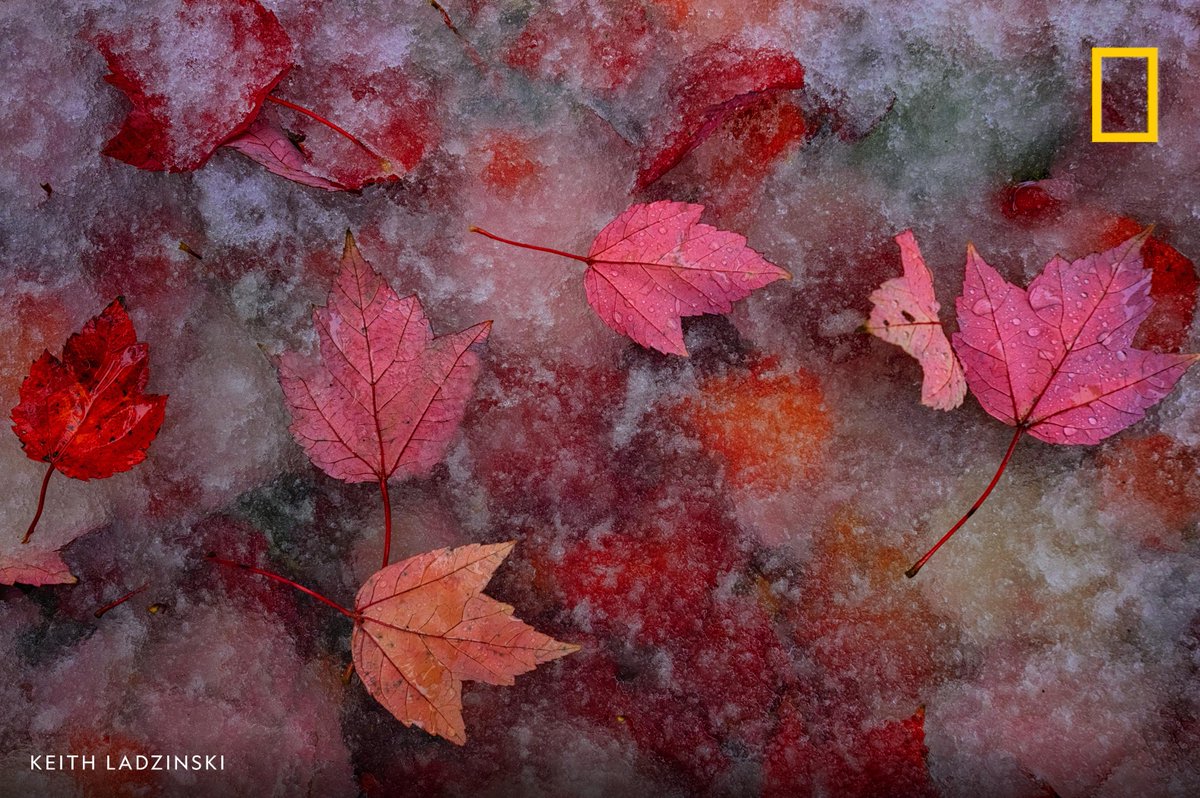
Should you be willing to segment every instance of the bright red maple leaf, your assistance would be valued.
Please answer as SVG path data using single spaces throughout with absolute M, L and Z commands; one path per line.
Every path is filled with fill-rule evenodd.
M 28 543 L 42 514 L 48 483 L 55 471 L 80 480 L 107 478 L 142 462 L 163 421 L 166 396 L 145 393 L 148 381 L 148 345 L 137 341 L 136 332 L 120 298 L 66 340 L 60 359 L 46 352 L 33 363 L 29 375 L 21 385 L 18 404 L 12 411 L 13 428 L 28 458 L 49 464 L 41 486 L 37 510 L 22 542 Z M 33 550 L 19 563 L 0 562 L 0 573 L 19 581 L 34 579 L 61 581 L 57 555 Z M 21 574 L 21 565 L 27 565 L 32 572 Z
M 514 685 L 514 677 L 578 650 L 578 646 L 555 640 L 513 617 L 513 607 L 481 593 L 515 542 L 484 545 L 474 544 L 424 553 L 383 568 L 368 578 L 358 592 L 353 611 L 308 588 L 272 572 L 211 555 L 207 556 L 216 563 L 262 575 L 304 592 L 354 620 L 351 644 L 354 667 L 369 692 L 403 724 L 417 727 L 461 745 L 466 742 L 461 693 L 463 681 L 480 681 L 500 685 Z
M 804 68 L 794 56 L 771 48 L 752 48 L 727 40 L 713 43 L 700 52 L 682 62 L 673 72 L 665 94 L 674 104 L 674 109 L 661 115 L 651 129 L 651 137 L 641 153 L 636 189 L 641 190 L 660 178 L 720 127 L 725 120 L 737 112 L 767 99 L 777 92 L 802 89 L 804 85 Z
M 463 416 L 480 368 L 480 350 L 489 335 L 491 322 L 485 322 L 456 333 L 436 338 L 417 296 L 401 298 L 362 257 L 348 231 L 340 271 L 325 306 L 313 309 L 313 322 L 319 337 L 319 354 L 307 357 L 287 352 L 280 361 L 280 379 L 293 420 L 291 431 L 314 463 L 331 476 L 349 482 L 377 482 L 383 495 L 385 522 L 384 565 L 389 561 L 391 520 L 388 480 L 425 474 L 442 458 Z
M 106 80 L 127 95 L 132 107 L 119 132 L 104 146 L 103 153 L 142 169 L 178 172 L 200 168 L 219 146 L 248 127 L 270 92 L 291 67 L 291 40 L 274 15 L 254 0 L 181 0 L 173 5 L 148 7 L 136 28 L 98 33 L 94 38 L 111 71 Z
M 962 362 L 970 390 L 987 412 L 1016 430 L 995 477 L 966 515 L 907 572 L 911 578 L 984 502 L 1005 469 L 1020 438 L 1025 434 L 1053 444 L 1094 444 L 1141 420 L 1149 408 L 1165 397 L 1200 355 L 1159 353 L 1133 348 L 1134 335 L 1154 304 L 1150 296 L 1151 272 L 1144 267 L 1141 252 L 1148 230 L 1108 251 L 1070 262 L 1055 256 L 1025 290 L 1008 283 L 969 246 L 963 294 L 957 300 L 959 331 L 953 337 L 954 347 Z
M 949 410 L 961 405 L 967 388 L 961 366 L 950 345 L 939 318 L 940 306 L 935 297 L 931 273 L 926 265 L 911 231 L 904 231 L 894 239 L 900 247 L 904 276 L 886 281 L 869 297 L 873 307 L 867 323 L 867 331 L 883 340 L 898 346 L 918 360 L 924 376 L 922 388 L 922 403 L 936 409 Z
M 667 201 L 631 205 L 599 233 L 586 256 L 509 240 L 472 226 L 471 230 L 503 243 L 574 259 L 589 265 L 584 278 L 587 300 L 606 325 L 640 344 L 668 354 L 687 355 L 681 324 L 682 317 L 731 311 L 733 302 L 746 297 L 754 290 L 779 279 L 790 278 L 790 273 L 772 264 L 747 245 L 745 237 L 698 222 L 704 206 Z

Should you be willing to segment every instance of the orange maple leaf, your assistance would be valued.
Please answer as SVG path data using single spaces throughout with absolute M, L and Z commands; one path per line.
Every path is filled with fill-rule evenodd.
M 406 725 L 415 725 L 460 745 L 466 742 L 462 713 L 461 688 L 464 679 L 511 686 L 516 675 L 578 650 L 578 646 L 553 640 L 512 616 L 513 607 L 481 594 L 484 587 L 515 544 L 510 542 L 435 550 L 386 567 L 368 578 L 356 597 L 356 621 L 352 641 L 353 661 L 369 692 Z

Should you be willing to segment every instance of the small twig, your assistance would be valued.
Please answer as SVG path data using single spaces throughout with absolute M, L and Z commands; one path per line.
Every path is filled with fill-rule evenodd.
M 124 603 L 133 597 L 143 592 L 149 588 L 149 582 L 138 588 L 103 606 L 95 611 L 94 617 L 98 619 L 112 609 Z

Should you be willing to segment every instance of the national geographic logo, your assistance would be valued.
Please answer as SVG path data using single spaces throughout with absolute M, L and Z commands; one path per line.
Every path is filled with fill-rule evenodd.
M 1092 49 L 1091 70 L 1091 138 L 1093 142 L 1133 142 L 1154 143 L 1158 142 L 1158 48 L 1103 47 Z M 1103 60 L 1120 58 L 1127 59 L 1146 59 L 1146 129 L 1142 131 L 1104 131 L 1102 123 L 1103 78 Z

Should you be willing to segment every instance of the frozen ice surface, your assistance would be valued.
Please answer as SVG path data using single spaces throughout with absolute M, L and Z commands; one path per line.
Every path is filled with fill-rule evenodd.
M 171 29 L 179 0 L 52 0 L 0 5 L 0 401 L 10 409 L 29 364 L 121 294 L 150 353 L 151 391 L 169 394 L 166 421 L 144 464 L 106 481 L 53 480 L 37 540 L 60 553 L 77 584 L 0 590 L 0 795 L 421 795 L 484 796 L 883 794 L 900 783 L 940 796 L 1193 796 L 1200 785 L 1200 375 L 1191 374 L 1142 422 L 1096 447 L 1056 447 L 1025 439 L 991 499 L 913 581 L 902 571 L 968 508 L 990 478 L 1012 434 L 971 400 L 951 414 L 919 406 L 919 370 L 902 352 L 858 332 L 871 290 L 901 270 L 893 235 L 914 229 L 949 324 L 969 241 L 1007 278 L 1023 285 L 1056 253 L 1072 258 L 1110 246 L 1114 228 L 1147 225 L 1192 263 L 1200 254 L 1199 13 L 1187 3 L 962 2 L 583 0 L 442 3 L 459 35 L 426 3 L 263 0 L 292 39 L 291 69 L 275 91 L 361 136 L 391 167 L 309 118 L 273 104 L 267 111 L 337 180 L 386 180 L 357 192 L 324 193 L 281 180 L 227 148 L 192 173 L 146 172 L 99 154 L 129 111 L 92 40 L 103 31 L 126 31 L 171 90 L 164 99 L 182 130 L 237 114 L 214 91 L 229 63 L 202 58 L 231 35 L 219 18 Z M 484 368 L 458 438 L 430 477 L 392 486 L 393 559 L 464 542 L 519 541 L 488 591 L 541 630 L 584 648 L 505 687 L 465 685 L 466 747 L 457 748 L 398 723 L 349 678 L 349 621 L 285 586 L 207 563 L 208 551 L 271 569 L 347 604 L 378 564 L 384 518 L 376 486 L 340 484 L 313 467 L 292 440 L 272 358 L 312 344 L 311 305 L 325 302 L 346 229 L 400 294 L 419 293 L 438 334 L 494 319 Z M 504 246 L 467 231 L 472 224 L 509 238 L 578 253 L 628 204 L 660 199 L 705 203 L 704 221 L 746 235 L 751 246 L 795 276 L 739 301 L 730 315 L 686 321 L 687 360 L 638 349 L 605 327 L 585 303 L 580 262 Z M 642 152 L 679 108 L 671 90 L 688 61 L 711 47 L 775 48 L 805 65 L 806 89 L 773 94 L 731 114 L 659 181 L 633 192 Z M 1160 143 L 1093 145 L 1089 140 L 1091 46 L 1159 47 Z M 225 753 L 222 774 L 31 773 L 30 753 Z M 19 555 L 42 472 L 9 434 L 0 449 L 0 558 Z M 927 759 L 913 762 L 867 744 L 924 706 Z M 1200 350 L 1194 292 L 1158 305 Z M 1018 208 L 1012 186 L 1047 179 L 1053 202 Z M 785 785 L 770 760 L 782 749 L 797 754 Z M 147 589 L 97 619 L 94 611 L 145 584 Z
M 249 123 L 264 92 L 288 70 L 290 42 L 276 21 L 256 4 L 217 1 L 174 4 L 151 4 L 141 8 L 141 17 L 135 26 L 120 14 L 101 15 L 90 35 L 109 63 L 112 83 L 128 95 L 136 110 L 120 133 L 107 145 L 115 156 L 143 168 L 148 162 L 173 172 L 199 167 L 228 136 Z

